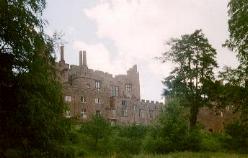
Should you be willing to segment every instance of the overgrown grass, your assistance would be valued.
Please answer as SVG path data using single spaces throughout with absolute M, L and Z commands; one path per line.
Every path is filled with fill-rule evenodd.
M 160 155 L 152 155 L 142 154 L 131 156 L 133 155 L 117 155 L 115 154 L 111 156 L 101 157 L 102 158 L 248 158 L 248 154 L 238 154 L 232 153 L 214 152 L 177 152 L 173 153 Z M 99 158 L 99 156 L 88 156 L 85 158 Z
M 201 152 L 197 153 L 193 152 L 182 152 L 178 153 L 173 153 L 162 155 L 141 155 L 133 156 L 133 158 L 248 158 L 248 155 L 234 154 L 225 153 L 217 152 L 219 153 L 205 152 Z

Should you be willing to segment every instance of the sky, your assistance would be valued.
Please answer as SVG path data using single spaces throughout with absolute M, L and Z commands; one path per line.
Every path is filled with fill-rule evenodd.
M 47 0 L 47 7 L 44 12 L 44 17 L 47 21 L 45 29 L 46 33 L 51 35 L 55 32 L 63 32 L 63 43 L 65 47 L 65 61 L 70 64 L 78 65 L 79 61 L 78 51 L 82 50 L 86 50 L 87 54 L 87 63 L 89 68 L 100 70 L 114 74 L 125 74 L 127 70 L 135 64 L 137 64 L 140 76 L 141 96 L 142 99 L 158 101 L 162 100 L 163 85 L 162 81 L 169 73 L 173 68 L 173 63 L 161 63 L 154 58 L 159 56 L 169 48 L 164 44 L 171 38 L 178 38 L 184 34 L 191 34 L 197 29 L 201 29 L 217 52 L 217 59 L 220 70 L 224 65 L 235 67 L 237 64 L 235 54 L 227 49 L 222 47 L 222 45 L 228 37 L 228 21 L 227 8 L 228 0 Z M 57 51 L 57 58 L 59 56 Z

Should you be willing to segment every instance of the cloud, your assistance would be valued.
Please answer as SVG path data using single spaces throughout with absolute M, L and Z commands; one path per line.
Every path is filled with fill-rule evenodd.
M 74 41 L 73 43 L 73 47 L 75 51 L 83 50 L 87 50 L 87 63 L 90 68 L 106 71 L 111 71 L 112 68 L 109 66 L 111 65 L 110 56 L 109 52 L 104 45 L 100 43 L 98 44 L 88 44 L 82 41 Z M 108 63 L 110 64 L 105 64 Z
M 196 29 L 203 29 L 203 31 L 209 39 L 210 43 L 218 50 L 218 60 L 221 66 L 227 64 L 235 65 L 236 63 L 234 55 L 221 46 L 228 37 L 227 26 L 227 7 L 228 0 L 217 1 L 215 0 L 206 0 L 202 1 L 196 0 L 114 0 L 101 0 L 92 7 L 84 9 L 84 14 L 97 25 L 97 35 L 99 39 L 109 39 L 113 41 L 115 46 L 118 50 L 116 59 L 111 61 L 111 54 L 102 44 L 90 45 L 80 44 L 75 41 L 75 45 L 81 45 L 85 47 L 89 47 L 90 52 L 95 53 L 92 57 L 94 67 L 98 67 L 107 71 L 114 72 L 123 71 L 134 64 L 138 64 L 140 71 L 141 84 L 142 86 L 141 91 L 143 96 L 149 99 L 153 98 L 158 100 L 158 96 L 162 93 L 157 90 L 162 88 L 161 79 L 167 75 L 171 69 L 171 64 L 163 65 L 154 60 L 154 57 L 159 56 L 165 51 L 164 42 L 168 40 L 172 37 L 178 37 L 183 34 L 191 33 Z M 153 82 L 155 86 L 151 87 L 151 82 Z M 93 56 L 98 57 L 98 59 L 94 58 Z

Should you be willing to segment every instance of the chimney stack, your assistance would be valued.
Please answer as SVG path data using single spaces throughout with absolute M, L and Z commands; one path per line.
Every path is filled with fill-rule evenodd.
M 82 66 L 82 51 L 80 49 L 79 54 L 79 66 Z
M 86 55 L 86 51 L 84 49 L 83 54 L 83 66 L 87 66 L 87 60 Z
M 62 46 L 64 45 L 60 46 L 60 61 L 64 61 L 64 46 Z

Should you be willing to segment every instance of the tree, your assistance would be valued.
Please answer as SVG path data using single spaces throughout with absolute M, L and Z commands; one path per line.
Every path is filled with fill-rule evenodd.
M 64 143 L 70 128 L 69 122 L 64 116 L 65 105 L 62 97 L 61 86 L 57 80 L 55 73 L 55 63 L 53 45 L 53 40 L 43 33 L 43 21 L 41 17 L 43 9 L 45 8 L 45 0 L 2 0 L 0 4 L 0 80 L 0 157 L 72 157 L 73 154 L 71 150 L 67 152 L 67 148 L 65 148 Z
M 226 43 L 227 46 L 237 53 L 237 56 L 240 62 L 240 64 L 246 67 L 246 74 L 248 73 L 247 69 L 248 65 L 248 19 L 248 8 L 247 1 L 245 0 L 230 0 L 229 4 L 228 5 L 229 10 L 228 11 L 229 19 L 228 23 L 229 29 L 230 36 L 229 34 L 229 39 Z
M 25 71 L 23 70 L 29 69 L 32 57 L 37 50 L 39 42 L 40 41 L 44 40 L 43 27 L 43 21 L 41 17 L 43 9 L 45 8 L 45 0 L 3 0 L 0 3 L 0 22 L 1 20 L 0 27 L 0 53 L 4 53 L 11 54 L 15 60 L 15 64 L 13 66 L 20 71 Z
M 113 132 L 117 133 L 113 136 L 112 137 L 113 141 L 114 151 L 121 155 L 126 154 L 139 154 L 142 148 L 142 141 L 146 135 L 147 127 L 143 125 L 139 125 L 133 124 L 132 125 L 116 126 L 115 127 L 115 131 Z M 124 156 L 128 157 L 127 155 Z
M 224 80 L 228 75 L 231 80 L 230 84 L 235 84 L 236 86 L 240 86 L 240 90 L 244 96 L 248 96 L 248 8 L 247 1 L 245 0 L 230 0 L 230 1 L 228 5 L 229 9 L 228 11 L 229 19 L 228 23 L 230 36 L 229 34 L 229 40 L 226 41 L 225 46 L 229 47 L 232 50 L 237 53 L 237 56 L 239 61 L 239 65 L 237 69 L 232 70 L 232 72 L 236 75 L 231 74 L 227 72 L 224 74 L 226 74 Z M 241 118 L 247 125 L 248 127 L 248 101 L 247 97 L 244 97 L 241 103 L 235 106 L 238 106 L 241 112 Z
M 200 144 L 201 140 L 199 130 L 195 129 L 191 131 L 188 127 L 187 116 L 189 111 L 180 105 L 181 104 L 179 100 L 175 98 L 172 99 L 170 99 L 164 111 L 161 112 L 158 118 L 155 123 L 151 126 L 146 138 L 144 142 L 144 147 L 145 151 L 155 153 L 165 153 L 179 151 L 186 151 L 184 150 L 191 151 L 195 151 L 200 149 Z
M 236 53 L 237 57 L 239 61 L 239 66 L 235 69 L 228 68 L 220 74 L 222 78 L 226 81 L 228 87 L 231 87 L 232 91 L 229 93 L 229 105 L 235 106 L 235 111 L 239 113 L 240 117 L 237 122 L 228 126 L 226 130 L 228 134 L 232 137 L 232 142 L 229 144 L 234 144 L 233 147 L 247 148 L 248 144 L 248 111 L 248 51 L 248 5 L 246 0 L 230 0 L 228 7 L 228 12 L 229 18 L 228 22 L 229 30 L 229 38 L 223 46 L 226 46 Z
M 210 45 L 207 39 L 204 35 L 201 30 L 196 30 L 194 33 L 181 36 L 182 38 L 172 39 L 167 43 L 170 47 L 169 51 L 165 52 L 161 58 L 162 62 L 171 61 L 176 64 L 175 68 L 171 73 L 169 77 L 165 78 L 164 83 L 166 87 L 164 91 L 164 95 L 172 97 L 180 98 L 181 102 L 181 105 L 185 106 L 190 107 L 190 126 L 191 128 L 195 127 L 197 120 L 197 115 L 200 107 L 208 105 L 210 103 L 209 101 L 207 87 L 214 81 L 214 76 L 213 69 L 217 67 L 216 59 L 215 58 L 216 54 L 216 50 Z
M 100 152 L 101 148 L 98 147 L 99 143 L 102 141 L 104 142 L 104 146 L 106 146 L 108 143 L 109 136 L 111 135 L 111 128 L 110 123 L 101 116 L 95 115 L 90 119 L 90 120 L 82 124 L 84 125 L 81 126 L 81 130 L 84 135 L 85 135 L 88 140 L 88 145 L 92 146 L 94 151 L 99 150 Z

